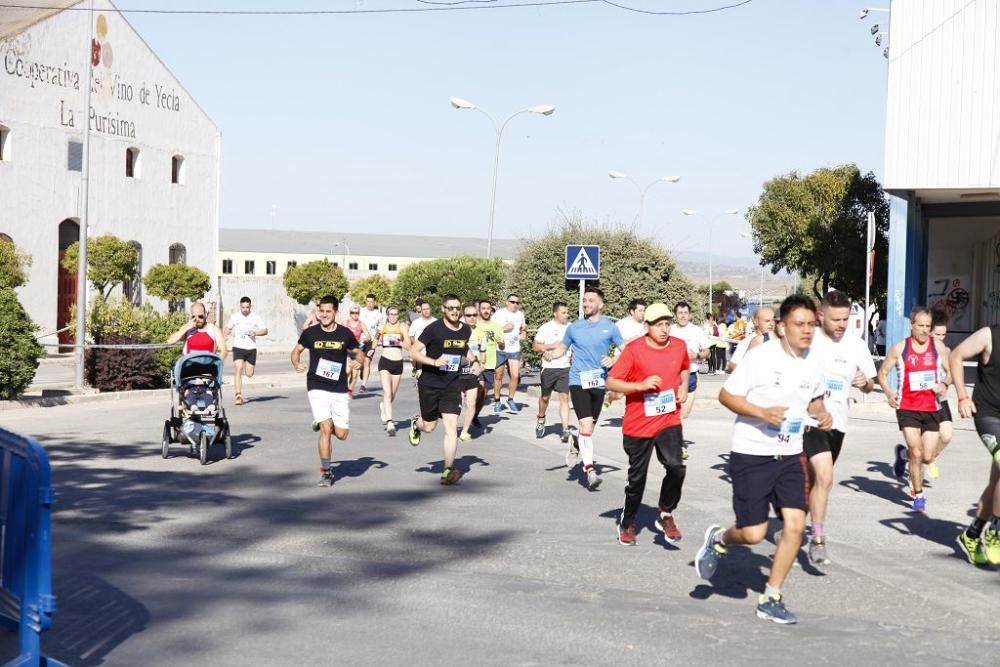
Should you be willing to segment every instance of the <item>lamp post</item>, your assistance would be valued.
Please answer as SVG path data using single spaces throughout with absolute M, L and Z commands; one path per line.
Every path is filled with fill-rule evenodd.
M 708 226 L 708 251 L 709 273 L 708 296 L 708 304 L 706 313 L 712 312 L 712 288 L 713 284 L 712 247 L 712 223 L 717 219 L 725 215 L 735 215 L 739 213 L 739 209 L 729 209 L 717 215 L 707 218 Z M 686 216 L 698 216 L 697 210 L 689 209 L 682 209 L 681 213 Z
M 646 194 L 652 186 L 662 182 L 675 183 L 679 182 L 680 176 L 666 176 L 658 179 L 650 183 L 644 188 L 640 187 L 636 181 L 623 172 L 613 170 L 608 172 L 608 176 L 612 179 L 624 179 L 632 183 L 636 188 L 640 195 L 639 218 L 640 227 L 643 223 L 644 215 L 644 202 Z
M 535 105 L 516 112 L 505 119 L 502 123 L 498 123 L 491 114 L 469 101 L 452 96 L 449 100 L 452 107 L 459 110 L 474 110 L 483 113 L 492 123 L 496 132 L 496 138 L 489 223 L 486 255 L 487 259 L 492 258 L 492 241 L 495 217 L 495 200 L 502 134 L 508 123 L 517 116 L 526 113 L 533 113 L 548 116 L 552 114 L 556 108 L 552 105 Z
M 759 307 L 763 307 L 764 280 L 764 266 L 761 262 L 760 284 L 759 303 Z M 741 237 L 748 239 L 753 239 L 752 234 L 745 232 L 741 233 Z
M 344 250 L 343 255 L 343 265 L 345 277 L 349 280 L 348 265 L 348 257 L 350 253 L 349 246 L 346 241 L 338 241 L 333 243 L 333 247 L 339 246 L 343 246 Z

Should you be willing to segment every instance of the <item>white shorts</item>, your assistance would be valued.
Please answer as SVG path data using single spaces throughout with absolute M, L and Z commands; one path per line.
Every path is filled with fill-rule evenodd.
M 321 390 L 309 390 L 307 393 L 311 408 L 314 422 L 320 423 L 332 419 L 334 425 L 343 430 L 349 430 L 350 400 L 347 393 L 340 393 Z

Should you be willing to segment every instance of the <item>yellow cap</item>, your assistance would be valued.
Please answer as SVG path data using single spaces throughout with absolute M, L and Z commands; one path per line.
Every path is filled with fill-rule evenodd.
M 654 303 L 646 308 L 644 318 L 647 323 L 652 323 L 665 318 L 672 318 L 673 316 L 672 312 L 666 304 L 660 303 Z

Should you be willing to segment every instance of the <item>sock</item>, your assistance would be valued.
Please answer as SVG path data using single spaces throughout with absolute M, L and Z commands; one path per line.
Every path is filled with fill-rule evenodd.
M 918 490 L 917 489 L 913 489 L 911 495 L 914 498 L 921 497 L 924 495 L 922 489 Z
M 772 599 L 780 599 L 781 595 L 780 588 L 773 587 L 769 584 L 767 584 L 763 595 L 765 599 L 771 598 Z
M 592 433 L 585 433 L 581 432 L 579 438 L 579 447 L 581 459 L 585 469 L 593 467 L 594 459 L 594 445 L 592 437 Z
M 823 538 L 823 526 L 822 522 L 813 522 L 811 526 L 811 534 L 812 538 Z
M 725 531 L 718 531 L 713 537 L 713 541 L 725 547 L 725 543 L 724 539 L 725 535 Z
M 331 458 L 324 458 L 320 458 L 321 471 L 325 472 L 327 470 L 331 468 Z
M 975 517 L 965 532 L 966 536 L 971 539 L 979 539 L 988 520 Z
M 545 421 L 545 417 L 543 416 L 540 416 L 536 418 L 539 423 L 544 423 Z

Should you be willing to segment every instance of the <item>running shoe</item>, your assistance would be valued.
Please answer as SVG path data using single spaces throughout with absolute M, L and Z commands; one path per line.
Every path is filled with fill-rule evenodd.
M 571 435 L 570 431 L 567 429 L 562 432 L 560 440 L 562 444 L 566 444 L 570 441 Z
M 365 383 L 361 383 L 359 389 L 359 393 L 365 393 L 367 392 L 367 388 Z
M 572 436 L 568 440 L 568 448 L 566 456 L 566 463 L 568 468 L 572 469 L 579 461 L 580 457 L 578 439 Z
M 408 438 L 411 446 L 418 446 L 420 443 L 421 433 L 417 426 L 419 415 L 416 415 L 410 419 L 410 425 L 408 431 Z
M 312 421 L 311 427 L 314 432 L 318 432 L 320 429 L 320 423 L 316 421 Z
M 920 512 L 922 513 L 926 512 L 926 507 L 927 503 L 926 498 L 922 493 L 913 497 L 913 505 L 912 509 L 916 512 Z
M 386 422 L 385 428 L 386 432 L 390 437 L 394 437 L 397 431 L 396 426 L 394 422 L 390 420 Z
M 677 525 L 672 515 L 661 511 L 658 516 L 655 522 L 656 527 L 663 532 L 665 539 L 672 543 L 678 543 L 682 538 L 682 534 Z
M 908 460 L 907 455 L 907 448 L 901 444 L 896 444 L 894 451 L 893 473 L 897 479 L 904 479 Z
M 927 476 L 931 479 L 937 479 L 940 475 L 940 471 L 939 467 L 936 462 L 932 462 L 927 465 Z
M 723 528 L 718 525 L 712 525 L 706 531 L 704 539 L 695 559 L 695 568 L 699 577 L 704 580 L 710 580 L 717 570 L 718 563 L 721 557 L 726 554 L 726 547 L 715 539 L 723 533 Z
M 320 479 L 319 479 L 316 484 L 317 487 L 331 487 L 334 483 L 334 474 L 332 469 L 327 469 L 322 472 Z
M 464 430 L 458 439 L 462 442 L 470 442 L 473 438 L 470 431 Z
M 445 485 L 452 485 L 457 483 L 460 479 L 462 475 L 458 469 L 453 467 L 447 467 L 441 472 L 440 484 Z
M 982 540 L 968 537 L 965 530 L 962 530 L 956 540 L 963 553 L 971 564 L 979 566 L 988 564 L 989 561 L 984 551 Z
M 590 490 L 595 490 L 601 485 L 602 481 L 601 477 L 597 473 L 595 469 L 591 466 L 586 472 L 588 488 Z
M 627 546 L 636 546 L 636 537 L 635 539 L 636 527 L 634 522 L 623 526 L 621 525 L 618 526 L 618 543 Z
M 545 420 L 540 420 L 536 421 L 535 430 L 535 435 L 537 439 L 543 438 L 545 434 Z
M 494 414 L 499 414 L 501 413 L 503 409 L 503 405 L 501 401 L 497 400 L 498 401 L 494 401 L 494 403 L 493 410 Z
M 520 410 L 517 404 L 514 400 L 509 400 L 507 403 L 507 411 L 511 414 L 515 414 L 513 415 L 519 414 Z
M 995 530 L 990 528 L 986 528 L 983 533 L 982 538 L 982 550 L 987 561 L 992 565 L 1000 565 L 1000 531 Z
M 766 597 L 762 594 L 758 600 L 758 604 L 756 610 L 757 617 L 780 624 L 795 624 L 797 620 L 796 616 L 785 607 L 782 596 L 774 597 Z
M 808 550 L 809 561 L 815 565 L 827 565 L 831 563 L 826 547 L 825 538 L 821 536 L 817 536 L 812 538 L 809 543 Z
M 683 461 L 687 461 L 689 457 L 688 447 L 686 445 L 682 445 L 681 452 Z

